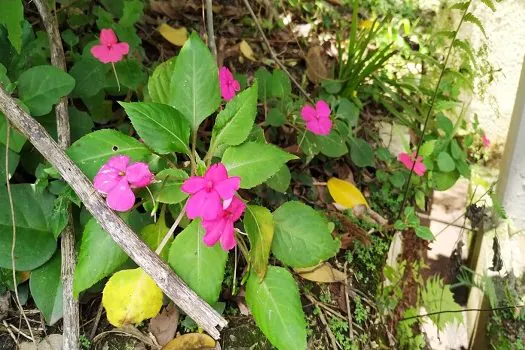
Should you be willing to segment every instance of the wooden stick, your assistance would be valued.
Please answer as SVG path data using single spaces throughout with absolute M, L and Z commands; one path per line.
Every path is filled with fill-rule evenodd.
M 73 291 L 73 286 L 74 274 L 76 263 L 75 236 L 71 204 L 67 207 L 68 215 L 68 222 L 61 234 L 61 276 L 63 284 L 63 348 L 67 350 L 74 350 L 79 349 L 79 302 L 74 298 Z M 51 63 L 56 67 L 66 72 L 66 62 L 56 16 L 52 12 L 48 5 L 48 0 L 33 0 L 38 9 L 48 36 L 51 54 Z M 63 96 L 55 108 L 57 127 L 58 143 L 63 150 L 67 149 L 71 143 L 67 96 Z
M 216 60 L 217 58 L 217 51 L 214 31 L 213 16 L 213 7 L 212 0 L 206 0 L 206 23 L 207 27 L 208 45 L 214 56 Z
M 38 122 L 19 107 L 14 99 L 8 95 L 3 86 L 0 83 L 0 109 L 16 128 L 27 138 L 51 165 L 55 167 L 64 180 L 72 187 L 87 209 L 101 226 L 123 250 L 133 260 L 148 274 L 152 277 L 165 294 L 204 330 L 216 339 L 220 338 L 219 330 L 227 325 L 227 321 L 210 306 L 195 294 L 173 271 L 170 267 L 141 240 L 137 236 L 118 215 L 110 209 L 88 179 Z

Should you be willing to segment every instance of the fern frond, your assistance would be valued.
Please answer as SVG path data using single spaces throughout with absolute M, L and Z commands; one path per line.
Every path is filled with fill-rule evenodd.
M 473 64 L 476 65 L 476 59 L 471 47 L 471 46 L 468 41 L 463 40 L 459 39 L 455 39 L 453 43 L 454 47 L 462 49 L 469 57 Z
M 437 37 L 442 36 L 446 37 L 450 39 L 454 38 L 455 34 L 456 36 L 456 31 L 440 31 L 435 34 Z
M 443 311 L 451 311 L 462 310 L 461 306 L 455 302 L 449 285 L 445 285 L 440 277 L 434 276 L 428 279 L 421 291 L 423 305 L 428 313 L 435 313 Z M 461 312 L 457 313 L 453 312 L 442 313 L 429 316 L 430 318 L 436 325 L 439 330 L 443 330 L 446 324 L 456 322 L 461 323 L 463 319 Z
M 493 1 L 491 0 L 479 0 L 488 7 L 494 12 L 496 11 L 496 8 Z
M 453 5 L 452 5 L 450 9 L 452 10 L 456 9 L 457 10 L 463 10 L 463 11 L 467 10 L 470 4 L 470 1 L 466 1 L 464 2 L 457 3 Z
M 486 33 L 485 29 L 480 19 L 470 12 L 464 15 L 464 21 L 469 22 L 475 25 L 481 30 L 485 37 L 487 36 Z
M 492 199 L 492 203 L 493 209 L 497 216 L 502 219 L 507 219 L 508 217 L 504 207 L 503 206 L 501 202 L 496 196 L 493 192 L 492 194 L 491 192 L 490 197 Z

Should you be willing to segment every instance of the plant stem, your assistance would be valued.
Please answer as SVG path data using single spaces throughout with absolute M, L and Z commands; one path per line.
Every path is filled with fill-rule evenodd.
M 239 231 L 235 230 L 236 240 L 241 251 L 242 252 L 245 259 L 245 260 L 249 262 L 249 252 L 245 243 L 242 235 Z
M 162 251 L 164 247 L 167 243 L 177 227 L 184 216 L 186 207 L 186 203 L 182 208 L 181 211 L 176 219 L 174 223 L 166 234 L 161 242 L 155 251 L 155 252 L 159 256 Z
M 439 92 L 440 85 L 445 73 L 448 62 L 450 58 L 453 47 L 453 44 L 457 37 L 459 31 L 464 21 L 466 15 L 471 4 L 472 0 L 470 0 L 465 10 L 457 27 L 448 50 L 438 81 L 436 85 L 426 117 L 424 122 L 423 129 L 420 136 L 416 150 L 415 159 L 419 156 L 420 149 L 423 143 L 426 130 L 431 115 Z M 410 172 L 408 178 L 407 184 L 405 189 L 403 198 L 397 218 L 400 218 L 405 207 L 408 193 L 410 186 L 410 182 L 416 162 L 414 161 Z
M 213 17 L 213 9 L 212 0 L 206 0 L 206 21 L 207 27 L 208 41 L 208 45 L 214 56 L 216 60 L 217 58 L 217 51 L 214 32 Z
M 196 149 L 197 135 L 197 131 L 194 131 L 192 134 L 192 140 L 190 160 L 191 164 L 191 169 L 192 175 L 196 175 L 197 174 L 196 155 Z

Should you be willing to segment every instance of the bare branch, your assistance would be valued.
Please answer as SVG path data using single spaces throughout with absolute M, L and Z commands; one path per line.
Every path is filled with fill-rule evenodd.
M 219 329 L 227 325 L 227 321 L 210 306 L 195 294 L 173 271 L 170 267 L 141 240 L 137 236 L 116 213 L 110 209 L 88 179 L 51 137 L 39 123 L 17 105 L 15 100 L 7 94 L 4 88 L 0 83 L 0 109 L 4 114 L 19 131 L 24 134 L 49 163 L 54 166 L 65 181 L 72 187 L 87 209 L 101 226 L 123 250 L 132 259 L 149 275 L 150 275 L 167 296 L 203 329 L 216 339 L 220 337 Z
M 214 31 L 213 16 L 213 7 L 212 0 L 206 0 L 206 21 L 207 27 L 208 45 L 214 56 L 216 60 L 217 58 L 217 51 Z

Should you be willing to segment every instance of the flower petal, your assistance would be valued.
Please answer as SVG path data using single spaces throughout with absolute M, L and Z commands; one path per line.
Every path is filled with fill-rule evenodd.
M 332 120 L 328 117 L 321 117 L 318 121 L 318 135 L 326 135 L 330 134 L 332 126 Z
M 107 165 L 116 169 L 120 171 L 125 172 L 129 163 L 130 159 L 130 157 L 125 155 L 117 155 L 119 156 L 114 156 L 108 160 Z
M 306 122 L 308 122 L 312 120 L 315 120 L 317 115 L 315 108 L 310 105 L 305 105 L 301 110 L 300 114 L 301 114 L 302 119 Z
M 113 30 L 109 28 L 105 29 L 102 29 L 100 33 L 100 43 L 103 45 L 107 46 L 116 44 L 118 41 L 116 36 Z
M 412 157 L 411 157 L 406 153 L 402 152 L 398 155 L 398 159 L 407 169 L 411 170 L 412 168 L 413 162 Z
M 109 55 L 107 56 L 107 60 L 112 63 L 116 63 L 122 60 L 124 54 L 123 54 L 121 49 L 116 49 L 115 46 L 117 45 L 114 45 L 109 48 Z
M 109 207 L 114 210 L 122 212 L 127 211 L 132 208 L 135 202 L 135 196 L 130 187 L 126 178 L 124 176 L 115 187 L 108 193 L 106 201 Z
M 107 63 L 111 62 L 110 57 L 110 49 L 108 46 L 102 45 L 96 45 L 92 47 L 90 51 L 93 56 L 103 63 Z
M 214 185 L 228 178 L 228 176 L 227 171 L 225 167 L 222 163 L 219 163 L 212 165 L 206 172 L 204 176 L 205 180 L 212 181 Z
M 122 177 L 119 174 L 118 170 L 106 164 L 101 167 L 101 168 L 94 178 L 93 183 L 95 188 L 101 193 L 106 194 L 116 186 L 117 186 Z
M 236 243 L 234 233 L 234 229 L 233 222 L 230 218 L 229 220 L 225 220 L 226 222 L 222 231 L 222 233 L 220 237 L 220 243 L 223 250 L 228 251 L 232 249 L 236 246 Z
M 122 42 L 112 45 L 112 49 L 117 53 L 123 56 L 129 53 L 129 44 L 126 42 Z
M 227 220 L 224 218 L 218 220 L 208 221 L 203 221 L 202 224 L 206 232 L 203 238 L 204 243 L 208 246 L 212 246 L 216 244 L 219 240 L 222 234 L 225 224 Z
M 231 213 L 231 217 L 233 221 L 236 221 L 241 217 L 245 210 L 246 206 L 244 202 L 236 196 L 234 196 L 230 205 L 226 210 L 230 213 Z
M 181 187 L 181 191 L 182 191 L 189 194 L 193 194 L 203 189 L 204 189 L 206 181 L 203 177 L 195 176 L 193 176 L 184 181 L 183 185 Z
M 330 116 L 331 112 L 329 105 L 323 100 L 319 100 L 316 104 L 316 112 L 318 117 L 323 117 L 325 118 Z
M 127 167 L 126 172 L 126 176 L 128 181 L 132 187 L 139 188 L 145 187 L 149 185 L 153 181 L 154 177 L 152 173 L 151 173 L 147 164 L 143 162 L 137 162 Z
M 208 221 L 216 219 L 218 215 L 222 212 L 222 208 L 220 198 L 217 192 L 213 191 L 209 192 L 202 190 L 191 196 L 187 203 L 186 211 L 188 218 L 193 219 L 200 217 Z
M 321 127 L 318 120 L 317 119 L 313 119 L 313 120 L 307 122 L 306 125 L 307 130 L 317 135 L 323 135 Z
M 413 170 L 415 174 L 419 176 L 423 176 L 426 170 L 426 166 L 421 161 L 417 161 L 415 165 Z
M 233 197 L 235 193 L 239 188 L 241 180 L 240 177 L 235 176 L 226 179 L 220 182 L 214 184 L 214 189 L 220 196 L 223 200 L 227 200 Z

